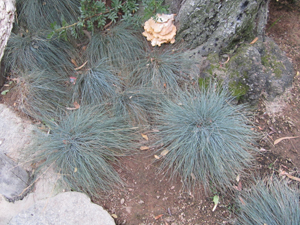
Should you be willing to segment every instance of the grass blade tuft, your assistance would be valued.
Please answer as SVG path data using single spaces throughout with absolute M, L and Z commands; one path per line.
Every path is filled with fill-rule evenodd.
M 48 166 L 53 164 L 56 171 L 61 174 L 64 181 L 72 190 L 81 191 L 96 197 L 102 191 L 108 191 L 121 185 L 122 181 L 111 164 L 116 162 L 116 157 L 126 155 L 135 148 L 135 134 L 136 130 L 128 125 L 124 119 L 120 117 L 109 117 L 103 108 L 90 106 L 82 106 L 78 110 L 70 112 L 69 115 L 60 117 L 58 125 L 48 120 L 51 131 L 48 135 L 42 134 L 37 141 L 35 148 L 31 147 L 35 152 L 35 160 L 41 163 L 39 170 L 43 170 Z
M 236 202 L 239 208 L 237 216 L 237 224 L 244 225 L 262 224 L 275 225 L 295 225 L 300 224 L 300 213 L 299 196 L 300 198 L 299 190 L 295 189 L 289 187 L 285 181 L 279 181 L 277 178 L 273 177 L 266 181 L 260 180 L 256 181 L 256 184 L 252 186 L 251 190 L 244 190 L 240 192 Z
M 231 104 L 233 99 L 224 90 L 217 90 L 211 86 L 198 92 L 188 93 L 181 92 L 175 101 L 169 100 L 162 106 L 162 113 L 157 114 L 157 120 L 160 140 L 157 145 L 162 145 L 159 151 L 167 150 L 169 152 L 162 159 L 161 169 L 171 171 L 172 176 L 180 175 L 184 184 L 184 187 L 189 189 L 199 184 L 204 186 L 206 190 L 211 185 L 222 191 L 232 187 L 232 183 L 238 174 L 242 174 L 244 169 L 249 168 L 252 164 L 253 157 L 251 153 L 253 149 L 251 144 L 254 140 L 254 134 L 251 129 L 251 126 L 246 124 L 247 120 L 243 114 L 244 106 Z

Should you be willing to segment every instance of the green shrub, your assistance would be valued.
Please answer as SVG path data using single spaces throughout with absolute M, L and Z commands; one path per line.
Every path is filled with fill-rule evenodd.
M 171 49 L 160 47 L 162 48 L 147 49 L 147 51 L 143 53 L 139 60 L 135 62 L 133 69 L 129 76 L 128 84 L 133 87 L 149 87 L 154 88 L 163 92 L 170 94 L 176 94 L 180 89 L 180 85 L 184 82 L 189 81 L 188 69 L 191 62 L 185 58 L 182 52 L 176 51 Z
M 241 191 L 236 201 L 239 208 L 237 216 L 237 224 L 246 225 L 260 224 L 275 225 L 296 225 L 300 224 L 300 210 L 299 199 L 300 195 L 298 190 L 291 188 L 287 185 L 287 182 L 281 181 L 274 177 L 273 177 L 266 181 L 259 180 L 250 189 Z
M 110 64 L 119 67 L 122 71 L 134 62 L 136 62 L 140 55 L 143 48 L 143 42 L 141 39 L 141 34 L 134 30 L 124 23 L 116 25 L 109 29 L 96 33 L 92 36 L 87 48 L 86 53 L 86 57 L 91 65 L 94 66 L 98 64 L 102 59 L 107 58 Z
M 42 162 L 38 170 L 42 170 L 50 165 L 54 166 L 57 173 L 61 174 L 64 182 L 73 190 L 78 191 L 82 191 L 91 195 L 96 196 L 102 191 L 108 191 L 123 183 L 111 163 L 117 162 L 117 157 L 129 154 L 135 147 L 135 129 L 129 126 L 123 118 L 119 117 L 109 117 L 102 107 L 84 106 L 75 111 L 71 111 L 67 116 L 62 116 L 57 124 L 51 121 L 46 122 L 51 128 L 49 135 L 42 134 L 38 137 L 36 147 L 31 147 L 35 152 L 35 161 Z
M 114 73 L 110 66 L 107 65 L 105 60 L 102 60 L 98 66 L 94 68 L 80 72 L 75 84 L 73 98 L 74 100 L 86 105 L 91 104 L 100 104 L 109 97 L 114 97 L 116 89 L 120 86 L 120 82 L 118 78 Z
M 33 71 L 18 77 L 19 81 L 16 88 L 18 89 L 20 95 L 19 100 L 19 106 L 20 110 L 32 117 L 39 120 L 50 119 L 57 117 L 57 112 L 63 110 L 67 107 L 71 97 L 68 91 L 66 84 L 67 80 L 60 77 L 60 75 L 46 71 Z
M 20 35 L 11 34 L 8 44 L 6 48 L 4 56 L 3 61 L 8 71 L 8 67 L 9 68 L 17 72 L 25 72 L 38 69 L 41 70 L 46 70 L 52 73 L 54 71 L 60 74 L 65 74 L 67 78 L 68 72 L 74 71 L 74 67 L 71 62 L 71 59 L 73 55 L 73 51 L 71 46 L 65 42 L 61 40 L 48 40 L 41 36 L 31 36 L 27 35 L 23 37 L 19 36 Z
M 220 190 L 225 190 L 232 187 L 232 183 L 238 174 L 242 174 L 244 169 L 249 168 L 252 164 L 253 157 L 251 153 L 253 149 L 251 142 L 253 142 L 254 134 L 251 129 L 251 126 L 246 124 L 248 119 L 241 113 L 245 110 L 245 105 L 234 105 L 232 102 L 233 98 L 228 95 L 224 90 L 218 90 L 210 86 L 198 92 L 180 92 L 177 99 L 173 101 L 169 100 L 162 105 L 162 113 L 158 113 L 157 118 L 157 128 L 160 132 L 158 133 L 160 141 L 156 145 L 163 145 L 158 151 L 163 151 L 161 169 L 170 171 L 172 176 L 180 175 L 185 187 L 189 189 L 198 184 L 203 185 L 206 189 L 211 185 Z

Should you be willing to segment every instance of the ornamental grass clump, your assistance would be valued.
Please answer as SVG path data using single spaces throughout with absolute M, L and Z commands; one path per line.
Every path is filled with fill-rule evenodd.
M 127 68 L 132 65 L 133 62 L 137 61 L 143 49 L 143 42 L 141 38 L 141 34 L 124 23 L 120 23 L 108 29 L 99 32 L 92 35 L 91 39 L 87 47 L 85 55 L 92 67 L 98 64 L 103 58 L 107 58 L 109 63 L 112 65 L 122 69 Z
M 67 43 L 61 40 L 54 39 L 50 41 L 42 36 L 34 36 L 27 35 L 23 37 L 19 36 L 20 35 L 11 34 L 8 44 L 6 48 L 4 56 L 3 61 L 7 70 L 10 69 L 16 72 L 25 72 L 35 70 L 37 69 L 42 70 L 46 70 L 50 72 L 56 71 L 59 74 L 63 74 L 67 77 L 68 72 L 74 71 L 74 66 L 71 62 L 71 58 L 73 57 L 74 53 L 72 47 Z
M 66 116 L 62 115 L 56 124 L 52 121 L 46 121 L 50 129 L 49 135 L 43 134 L 37 139 L 36 147 L 31 147 L 35 152 L 35 162 L 41 162 L 39 169 L 42 171 L 49 166 L 53 166 L 57 173 L 61 174 L 63 180 L 72 190 L 81 191 L 93 196 L 97 196 L 102 191 L 108 191 L 121 185 L 122 181 L 113 167 L 113 163 L 117 163 L 117 157 L 123 156 L 132 152 L 135 148 L 136 139 L 135 138 L 136 128 L 130 127 L 122 117 L 110 117 L 104 109 L 100 107 L 88 106 L 82 106 L 74 111 L 70 111 Z
M 151 117 L 160 107 L 160 103 L 163 99 L 163 95 L 153 91 L 154 90 L 143 88 L 145 89 L 126 89 L 123 91 L 116 94 L 113 98 L 108 100 L 112 105 L 112 110 L 114 115 L 121 116 L 128 119 L 131 123 L 136 125 L 143 124 L 147 124 L 151 121 Z
M 286 181 L 279 181 L 277 178 L 273 177 L 266 181 L 262 180 L 258 180 L 250 189 L 241 191 L 236 199 L 236 203 L 239 209 L 237 215 L 237 224 L 244 225 L 262 224 L 273 225 L 296 225 L 300 224 L 300 205 L 299 200 L 300 194 L 299 189 L 293 188 L 288 186 Z
M 147 87 L 154 88 L 162 92 L 169 94 L 175 94 L 181 89 L 181 85 L 189 81 L 189 67 L 191 63 L 191 60 L 187 60 L 181 51 L 177 50 L 167 49 L 169 48 L 162 49 L 162 47 L 158 49 L 156 48 L 152 50 L 148 49 L 143 54 L 137 62 L 135 62 L 135 66 L 130 74 L 128 78 L 128 84 L 133 87 Z
M 32 31 L 36 32 L 35 31 L 43 29 L 49 29 L 51 24 L 55 23 L 62 26 L 62 19 L 68 23 L 75 23 L 80 15 L 80 0 L 49 0 L 45 1 L 37 0 L 21 0 L 23 1 L 18 0 L 17 5 L 19 13 L 19 21 L 25 21 L 27 28 Z
M 66 79 L 61 78 L 61 76 L 55 73 L 51 73 L 47 71 L 33 71 L 29 73 L 24 74 L 18 78 L 17 88 L 20 95 L 19 102 L 19 109 L 28 115 L 36 119 L 40 120 L 56 118 L 58 112 L 65 109 L 70 101 L 71 97 L 69 93 L 68 88 L 66 85 L 67 81 Z
M 74 91 L 73 98 L 74 100 L 86 105 L 91 104 L 100 104 L 109 97 L 113 97 L 115 95 L 117 87 L 120 87 L 120 80 L 115 74 L 111 67 L 107 64 L 105 60 L 102 60 L 96 67 L 86 70 L 81 71 L 78 76 L 74 87 Z
M 237 176 L 243 174 L 243 170 L 251 166 L 253 158 L 252 152 L 253 148 L 251 144 L 254 139 L 254 134 L 243 112 L 246 106 L 242 105 L 234 105 L 233 100 L 224 90 L 218 90 L 210 85 L 198 92 L 180 92 L 175 100 L 167 100 L 162 107 L 162 113 L 157 113 L 157 126 L 159 138 L 157 145 L 162 147 L 157 151 L 162 153 L 157 157 L 161 158 L 161 171 L 169 171 L 172 177 L 179 175 L 181 177 L 184 187 L 188 189 L 192 188 L 196 185 L 203 185 L 206 191 L 211 184 L 221 191 L 226 190 L 231 188 L 233 182 Z

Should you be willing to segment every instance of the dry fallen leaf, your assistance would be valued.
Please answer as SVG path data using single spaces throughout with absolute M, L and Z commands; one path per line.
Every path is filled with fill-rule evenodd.
M 162 217 L 164 215 L 162 214 L 161 214 L 157 216 L 156 215 L 155 220 L 156 220 Z
M 164 156 L 168 154 L 169 150 L 166 149 L 164 150 L 159 154 L 162 156 Z
M 240 180 L 240 175 L 238 174 L 236 178 L 236 181 L 239 182 Z
M 148 150 L 150 148 L 147 146 L 142 146 L 141 145 L 140 150 Z
M 144 138 L 144 139 L 148 141 L 149 140 L 147 135 L 143 134 L 140 135 Z
M 71 59 L 72 64 L 76 67 L 78 67 L 78 65 L 74 59 Z
M 253 44 L 258 41 L 259 38 L 258 37 L 254 38 L 254 40 L 249 44 Z
M 281 176 L 285 176 L 284 175 L 290 178 L 291 179 L 295 180 L 296 181 L 300 182 L 300 178 L 296 177 L 293 176 L 284 171 L 280 171 L 279 175 Z
M 119 217 L 115 214 L 111 214 L 112 217 L 116 219 L 117 218 Z
M 82 64 L 82 65 L 78 67 L 78 65 L 75 69 L 74 67 L 74 70 L 79 70 L 84 67 L 87 63 L 89 61 L 86 61 L 86 62 Z
M 282 140 L 289 139 L 297 138 L 300 136 L 296 136 L 294 137 L 284 137 L 277 139 L 274 141 L 274 145 L 275 145 L 282 141 Z
M 153 156 L 157 159 L 160 159 L 160 157 L 156 155 Z
M 75 110 L 80 108 L 80 106 L 76 101 L 72 104 L 76 107 L 74 108 L 70 108 L 68 107 L 65 109 L 70 110 Z
M 243 199 L 239 196 L 239 199 L 243 205 L 246 205 Z

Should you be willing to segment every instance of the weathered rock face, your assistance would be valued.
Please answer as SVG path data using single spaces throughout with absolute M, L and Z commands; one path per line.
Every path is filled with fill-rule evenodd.
M 277 96 L 283 94 L 283 93 L 287 87 L 291 86 L 293 80 L 294 72 L 292 63 L 272 40 L 268 38 L 264 41 L 257 41 L 254 45 L 249 44 L 245 44 L 236 49 L 235 53 L 231 56 L 227 55 L 223 58 L 217 54 L 213 53 L 202 59 L 202 64 L 200 74 L 200 80 L 207 77 L 213 78 L 220 82 L 234 94 L 239 100 L 248 102 L 254 106 L 262 95 L 268 100 L 272 100 Z
M 15 216 L 9 223 L 10 225 L 31 224 L 44 224 L 67 225 L 114 225 L 115 223 L 112 217 L 100 206 L 92 203 L 88 197 L 85 194 L 76 192 L 64 192 L 66 193 L 61 193 L 54 197 L 45 200 L 41 200 L 31 207 Z
M 18 200 L 23 198 L 26 193 L 27 195 L 26 188 L 28 187 L 29 183 L 29 178 L 30 178 L 27 172 L 16 164 L 16 163 L 4 154 L 0 152 L 0 194 L 1 194 L 6 197 L 7 200 L 12 201 Z
M 227 48 L 231 48 L 236 42 L 239 42 L 244 39 L 250 39 L 256 36 L 262 36 L 264 32 L 264 28 L 267 21 L 268 5 L 269 0 L 244 0 L 240 1 L 232 0 L 188 0 L 180 2 L 176 0 L 171 3 L 173 13 L 177 13 L 176 21 L 178 30 L 177 39 L 184 39 L 190 48 L 195 49 L 195 52 L 203 56 L 213 52 L 218 52 Z

